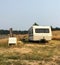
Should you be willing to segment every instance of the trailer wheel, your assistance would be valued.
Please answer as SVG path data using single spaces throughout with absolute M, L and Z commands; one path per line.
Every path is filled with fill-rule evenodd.
M 45 43 L 46 43 L 46 40 L 45 39 L 41 39 L 40 42 Z

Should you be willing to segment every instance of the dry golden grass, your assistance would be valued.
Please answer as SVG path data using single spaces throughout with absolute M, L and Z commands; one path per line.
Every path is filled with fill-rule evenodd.
M 0 39 L 0 43 L 7 43 L 8 41 L 7 37 L 6 39 Z
M 52 33 L 53 37 L 51 38 L 58 40 L 60 40 L 60 31 L 53 31 Z
M 11 46 L 13 47 L 9 46 L 8 45 L 8 39 L 0 39 L 0 65 L 60 65 L 60 40 L 57 40 L 60 39 L 60 37 L 58 39 L 58 35 L 59 37 L 60 35 L 60 31 L 53 31 L 53 39 L 55 39 L 48 42 L 45 43 L 47 44 L 38 43 L 34 43 L 19 41 L 24 38 L 28 38 L 28 35 L 21 35 L 17 36 L 19 35 L 15 36 L 18 38 L 18 42 L 17 46 Z
M 19 47 L 18 46 L 14 46 L 12 47 L 8 46 L 7 48 L 3 46 L 0 46 L 0 65 L 60 65 L 60 41 L 54 40 L 49 41 L 51 42 L 42 45 L 42 43 L 31 43 L 30 45 L 30 42 L 23 43 L 21 46 L 20 43 L 18 43 Z

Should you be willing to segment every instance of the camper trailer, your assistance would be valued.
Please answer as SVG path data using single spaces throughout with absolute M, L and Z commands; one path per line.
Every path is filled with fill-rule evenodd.
M 28 31 L 29 37 L 29 41 L 39 41 L 44 39 L 44 40 L 48 41 L 52 39 L 52 35 L 51 28 L 50 26 L 32 26 Z

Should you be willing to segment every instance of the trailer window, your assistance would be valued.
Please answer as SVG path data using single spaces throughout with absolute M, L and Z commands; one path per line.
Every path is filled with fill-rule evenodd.
M 38 33 L 49 33 L 49 29 L 35 29 L 35 32 Z

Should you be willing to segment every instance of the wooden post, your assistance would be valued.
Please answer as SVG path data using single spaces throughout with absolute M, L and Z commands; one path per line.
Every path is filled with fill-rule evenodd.
M 11 27 L 10 30 L 10 37 L 13 37 L 13 32 Z

